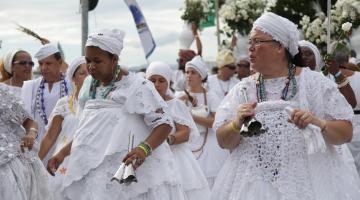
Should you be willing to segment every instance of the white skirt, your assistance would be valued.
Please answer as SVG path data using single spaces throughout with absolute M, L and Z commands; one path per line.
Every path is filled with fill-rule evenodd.
M 182 186 L 186 196 L 186 200 L 208 200 L 210 197 L 210 190 L 206 179 L 199 165 L 191 151 L 187 143 L 182 144 L 174 145 L 171 146 L 172 153 L 173 152 L 177 167 L 180 173 Z

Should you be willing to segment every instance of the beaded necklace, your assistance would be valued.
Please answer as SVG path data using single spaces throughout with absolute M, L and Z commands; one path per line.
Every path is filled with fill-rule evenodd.
M 285 81 L 285 86 L 282 91 L 281 99 L 284 100 L 289 100 L 293 98 L 296 95 L 297 91 L 297 84 L 295 76 L 296 68 L 294 64 L 293 66 L 290 62 L 288 69 L 288 76 Z M 257 98 L 258 102 L 262 102 L 267 101 L 265 86 L 264 79 L 262 74 L 260 74 L 256 83 Z M 290 84 L 290 82 L 292 83 L 292 87 L 291 92 L 292 92 L 290 96 L 288 96 L 288 92 Z
M 105 89 L 100 95 L 102 99 L 106 99 L 108 95 L 114 88 L 114 84 L 118 74 L 119 74 L 120 70 L 120 66 L 119 65 L 114 69 L 114 73 L 111 82 L 110 81 L 109 85 L 105 86 Z M 91 84 L 90 91 L 90 97 L 91 99 L 95 99 L 96 97 L 96 88 L 100 86 L 100 80 L 97 80 L 93 79 Z
M 47 114 L 46 116 L 45 107 L 44 93 L 46 80 L 43 78 L 37 91 L 35 102 L 36 111 L 38 112 L 45 125 L 49 124 L 48 123 Z M 64 97 L 64 96 L 68 95 L 68 88 L 66 82 L 65 77 L 62 73 L 60 76 L 60 98 Z

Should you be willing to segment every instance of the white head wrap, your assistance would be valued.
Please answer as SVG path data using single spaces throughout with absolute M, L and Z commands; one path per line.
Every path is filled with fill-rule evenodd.
M 59 50 L 56 45 L 49 43 L 44 45 L 43 45 L 34 56 L 38 61 L 39 61 L 58 52 L 59 52 Z
M 302 47 L 307 47 L 311 49 L 315 57 L 316 64 L 315 71 L 321 71 L 321 66 L 322 68 L 323 63 L 320 53 L 318 49 L 314 44 L 310 42 L 305 40 L 301 40 L 300 42 L 299 40 L 299 46 Z
M 77 68 L 82 64 L 86 63 L 85 57 L 83 56 L 79 57 L 78 57 L 73 60 L 69 66 L 67 70 L 67 76 L 68 80 L 72 80 L 72 79 Z
M 125 35 L 126 34 L 122 31 L 117 29 L 104 29 L 89 35 L 89 36 L 86 43 L 86 47 L 90 46 L 94 46 L 98 47 L 103 50 L 119 56 L 123 47 L 123 39 Z
M 202 60 L 201 56 L 197 55 L 199 56 L 195 56 L 191 61 L 187 62 L 185 66 L 185 70 L 189 69 L 187 68 L 192 68 L 196 70 L 200 75 L 203 81 L 207 76 L 208 72 L 208 67 L 206 63 Z
M 25 51 L 21 49 L 16 49 L 16 50 L 8 52 L 3 59 L 4 64 L 4 68 L 7 73 L 12 74 L 12 63 L 15 55 L 20 51 Z
M 153 63 L 152 61 L 146 70 L 146 79 L 148 79 L 152 76 L 155 75 L 159 75 L 165 78 L 168 83 L 168 87 L 170 84 L 170 83 L 172 76 L 172 71 L 170 67 L 167 63 L 159 61 L 154 61 Z
M 297 30 L 297 26 L 292 22 L 285 18 L 275 14 L 271 12 L 266 12 L 254 22 L 252 30 L 253 29 L 258 29 L 263 32 L 270 35 L 275 40 L 281 43 L 290 53 L 293 57 L 298 53 L 298 51 L 299 31 Z

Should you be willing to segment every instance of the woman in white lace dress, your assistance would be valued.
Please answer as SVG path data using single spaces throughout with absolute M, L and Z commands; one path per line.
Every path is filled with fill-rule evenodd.
M 0 198 L 5 200 L 28 200 L 53 199 L 48 189 L 47 181 L 48 175 L 43 165 L 37 155 L 37 144 L 33 144 L 37 135 L 37 124 L 31 118 L 20 103 L 20 99 L 9 93 L 9 86 L 2 83 L 0 85 L 0 167 Z
M 23 84 L 23 82 L 31 79 L 32 75 L 32 69 L 34 65 L 34 62 L 33 62 L 30 54 L 24 50 L 20 49 L 16 49 L 7 53 L 3 58 L 3 65 L 0 69 L 1 73 L 1 77 L 2 77 L 0 81 L 5 83 L 5 84 L 9 86 L 9 92 L 20 98 L 21 96 L 21 88 Z
M 206 82 L 208 67 L 200 56 L 196 56 L 191 61 L 186 64 L 185 68 L 187 76 L 187 83 L 189 90 L 188 94 L 185 94 L 185 92 L 179 93 L 181 99 L 185 100 L 187 106 L 190 108 L 192 116 L 200 133 L 200 137 L 190 142 L 190 146 L 202 169 L 208 181 L 210 189 L 212 188 L 216 177 L 223 163 L 229 154 L 229 152 L 220 148 L 217 142 L 215 133 L 212 127 L 216 110 L 220 102 L 220 98 L 214 93 L 205 89 L 202 82 Z
M 167 141 L 170 146 L 175 158 L 177 167 L 180 173 L 182 185 L 187 200 L 208 200 L 210 197 L 210 190 L 206 179 L 195 157 L 192 153 L 189 146 L 188 141 L 199 137 L 199 133 L 188 109 L 182 101 L 173 97 L 169 88 L 172 72 L 171 68 L 165 62 L 152 62 L 148 67 L 146 71 L 146 78 L 154 83 L 155 88 L 166 102 L 168 106 L 165 110 L 172 118 L 175 124 L 175 128 L 168 137 Z
M 67 199 L 86 200 L 90 199 L 97 200 L 117 199 L 128 200 L 184 200 L 184 194 L 181 187 L 179 174 L 176 168 L 175 161 L 168 144 L 164 143 L 173 126 L 171 117 L 162 111 L 166 104 L 154 88 L 152 83 L 137 75 L 122 70 L 118 64 L 119 56 L 123 46 L 124 33 L 118 29 L 105 30 L 89 35 L 86 45 L 86 60 L 90 75 L 85 81 L 79 95 L 80 116 L 78 128 L 71 143 L 66 146 L 48 161 L 48 171 L 54 171 L 68 154 L 72 153 L 68 161 L 66 174 L 63 182 L 62 193 Z M 123 161 L 127 165 L 134 164 L 137 181 L 128 185 L 110 181 Z M 134 135 L 134 141 L 135 147 L 128 152 L 130 135 Z
M 219 143 L 223 148 L 232 149 L 232 153 L 219 174 L 212 192 L 212 200 L 256 200 L 260 199 L 275 200 L 332 200 L 343 199 L 354 200 L 359 198 L 360 188 L 358 177 L 354 177 L 348 171 L 344 162 L 336 151 L 334 145 L 342 144 L 351 140 L 352 134 L 352 128 L 351 121 L 353 114 L 351 107 L 337 89 L 336 85 L 320 74 L 305 68 L 300 68 L 293 65 L 291 60 L 298 52 L 298 30 L 292 22 L 273 13 L 265 13 L 255 21 L 250 36 L 248 49 L 251 65 L 258 73 L 242 81 L 231 90 L 218 109 L 214 125 Z M 255 117 L 262 125 L 263 130 L 262 134 L 250 137 L 239 129 L 245 122 Z
M 48 158 L 55 154 L 67 144 L 72 141 L 75 132 L 77 127 L 78 119 L 76 115 L 78 96 L 80 90 L 82 86 L 84 80 L 88 74 L 85 57 L 79 57 L 74 60 L 70 65 L 67 72 L 67 76 L 68 80 L 72 80 L 74 89 L 71 95 L 59 99 L 55 107 L 50 116 L 49 125 L 47 132 L 41 142 L 39 153 L 40 159 L 46 161 L 43 163 L 47 164 Z M 52 189 L 56 199 L 63 199 L 59 193 L 63 178 L 65 176 L 67 168 L 67 157 L 59 168 L 59 169 L 50 180 L 50 188 Z

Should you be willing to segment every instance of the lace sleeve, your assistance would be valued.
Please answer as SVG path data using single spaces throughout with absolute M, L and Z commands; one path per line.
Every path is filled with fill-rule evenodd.
M 216 113 L 217 110 L 219 105 L 220 105 L 221 101 L 221 99 L 214 93 L 210 91 L 210 92 L 207 93 L 207 97 L 210 110 L 210 112 Z
M 252 97 L 255 89 L 251 81 L 242 81 L 231 89 L 225 98 L 223 99 L 218 108 L 215 116 L 215 120 L 213 125 L 213 129 L 216 131 L 219 127 L 226 123 L 235 118 L 237 109 L 240 104 L 245 103 L 245 99 L 242 92 L 243 88 L 246 88 L 246 92 L 248 96 L 249 101 L 252 101 Z

